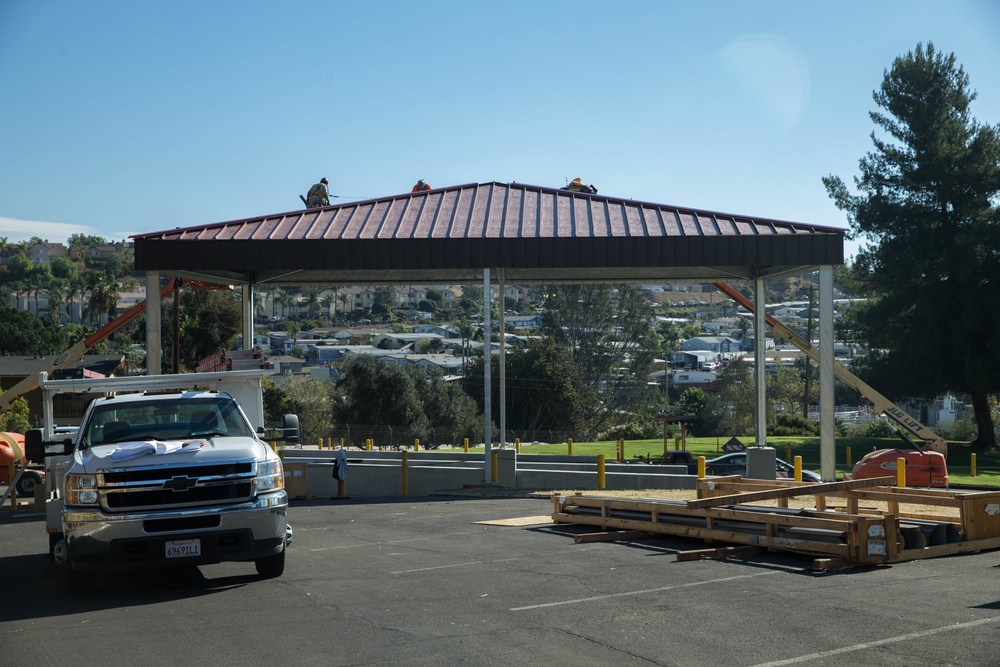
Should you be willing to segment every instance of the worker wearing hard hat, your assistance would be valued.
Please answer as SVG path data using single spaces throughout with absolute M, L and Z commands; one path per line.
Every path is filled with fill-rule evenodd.
M 311 187 L 307 196 L 307 208 L 313 208 L 329 205 L 328 179 L 324 177 L 316 184 Z
M 597 193 L 597 189 L 592 185 L 586 185 L 582 183 L 582 179 L 578 177 L 574 179 L 566 186 L 563 189 L 571 191 L 595 194 Z
M 411 193 L 416 192 L 430 190 L 433 188 L 423 179 L 420 179 L 413 187 L 411 190 Z

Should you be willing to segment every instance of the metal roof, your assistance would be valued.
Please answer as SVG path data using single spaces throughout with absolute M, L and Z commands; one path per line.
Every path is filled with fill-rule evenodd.
M 135 269 L 234 283 L 346 284 L 464 282 L 481 280 L 483 268 L 504 269 L 506 282 L 557 282 L 752 279 L 755 274 L 767 277 L 802 274 L 820 266 L 843 264 L 844 229 L 714 212 L 522 184 L 493 182 L 455 186 L 325 207 L 135 235 Z

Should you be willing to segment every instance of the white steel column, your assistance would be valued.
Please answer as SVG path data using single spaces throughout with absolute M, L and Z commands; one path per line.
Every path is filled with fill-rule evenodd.
M 145 308 L 146 322 L 146 375 L 161 375 L 161 358 L 162 354 L 161 333 L 161 309 L 160 286 L 160 271 L 146 271 L 146 304 Z
M 756 277 L 754 283 L 754 370 L 755 402 L 755 444 L 759 447 L 766 446 L 766 353 L 765 339 L 766 335 L 766 299 L 765 282 L 763 278 Z
M 251 281 L 242 286 L 242 307 L 243 315 L 242 319 L 243 329 L 243 350 L 249 350 L 254 347 L 253 341 L 254 323 L 254 287 Z
M 819 346 L 820 366 L 819 377 L 821 469 L 821 477 L 824 482 L 832 482 L 836 479 L 835 430 L 834 333 L 833 296 L 834 287 L 832 266 L 822 266 L 820 270 L 819 331 Z
M 483 272 L 484 332 L 484 410 L 485 414 L 484 427 L 485 460 L 484 464 L 485 478 L 484 482 L 489 485 L 492 481 L 491 442 L 492 437 L 491 428 L 491 320 L 491 300 L 490 273 L 489 268 L 484 268 Z
M 506 389 L 505 354 L 506 344 L 505 321 L 505 277 L 503 268 L 498 268 L 499 310 L 500 347 L 499 362 L 499 398 L 500 402 L 499 411 L 500 447 L 504 448 L 507 436 L 506 423 Z

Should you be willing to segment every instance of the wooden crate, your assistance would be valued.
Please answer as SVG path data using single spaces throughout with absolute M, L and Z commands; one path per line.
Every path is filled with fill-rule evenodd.
M 774 551 L 782 550 L 815 555 L 814 566 L 819 569 L 847 566 L 882 564 L 1000 548 L 1000 492 L 954 492 L 949 490 L 893 488 L 894 477 L 817 484 L 780 480 L 754 480 L 733 476 L 699 479 L 697 500 L 608 498 L 597 496 L 553 496 L 553 521 L 597 526 L 606 531 L 630 531 L 634 534 L 664 534 L 745 545 Z M 814 508 L 787 509 L 789 497 L 814 496 Z M 751 504 L 774 500 L 779 507 L 771 508 Z M 841 505 L 835 507 L 827 499 L 841 499 Z M 945 515 L 931 509 L 946 508 Z M 875 502 L 885 503 L 885 507 L 873 507 Z
M 284 471 L 284 482 L 286 491 L 290 498 L 296 498 L 301 499 L 307 497 L 306 463 L 288 463 L 287 461 L 283 463 Z

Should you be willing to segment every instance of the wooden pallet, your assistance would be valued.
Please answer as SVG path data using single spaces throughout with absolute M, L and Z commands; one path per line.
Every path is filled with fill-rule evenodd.
M 638 531 L 642 534 L 690 537 L 708 542 L 730 543 L 774 551 L 788 551 L 815 556 L 814 567 L 820 569 L 881 564 L 1000 548 L 1000 492 L 959 492 L 891 487 L 894 477 L 818 484 L 779 480 L 752 480 L 731 476 L 698 480 L 698 500 L 609 498 L 597 496 L 553 495 L 553 522 L 596 526 L 605 531 Z M 810 495 L 816 499 L 813 508 L 790 509 L 787 500 Z M 929 507 L 952 508 L 953 516 L 929 512 Z M 778 508 L 752 504 L 762 501 L 775 501 Z M 834 507 L 828 499 L 843 499 L 843 506 Z M 861 507 L 865 503 L 885 503 L 886 507 Z M 916 510 L 899 511 L 901 505 L 916 506 Z

